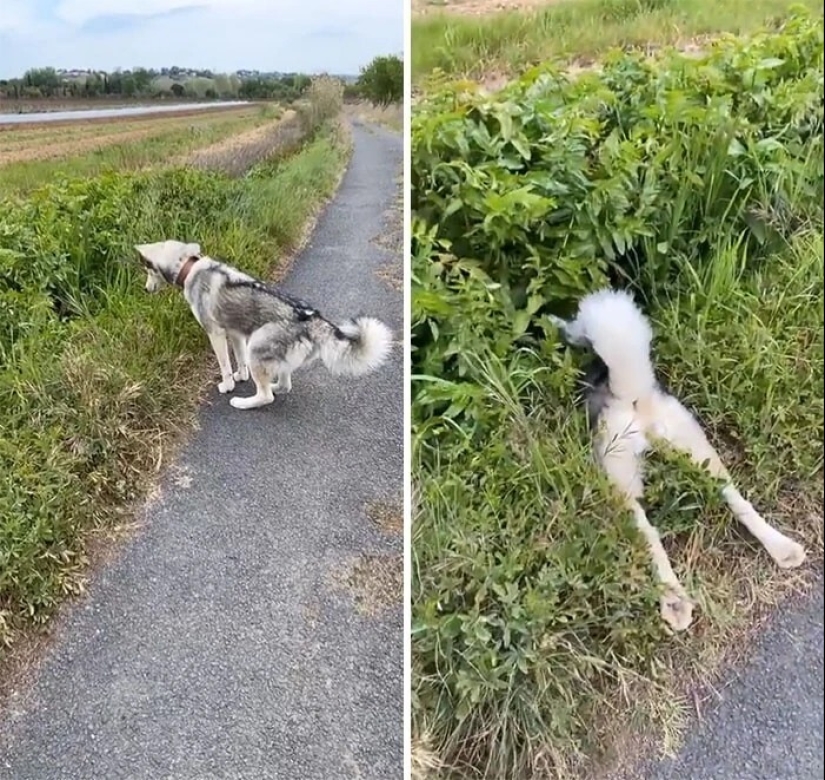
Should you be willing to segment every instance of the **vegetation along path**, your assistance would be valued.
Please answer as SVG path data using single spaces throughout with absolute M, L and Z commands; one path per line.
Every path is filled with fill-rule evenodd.
M 101 571 L 86 600 L 60 620 L 54 645 L 29 689 L 16 695 L 0 721 L 0 777 L 21 780 L 88 778 L 275 778 L 384 780 L 397 775 L 402 762 L 403 642 L 400 518 L 403 469 L 403 355 L 399 348 L 387 365 L 360 381 L 335 378 L 316 367 L 296 377 L 294 392 L 264 410 L 242 413 L 231 408 L 226 397 L 216 395 L 202 413 L 200 429 L 145 511 L 145 524 L 115 561 Z M 403 321 L 402 293 L 384 277 L 401 259 L 382 245 L 383 213 L 396 202 L 396 177 L 402 162 L 402 137 L 381 129 L 354 128 L 354 156 L 337 195 L 283 286 L 310 300 L 334 321 L 363 312 L 383 318 L 400 338 Z

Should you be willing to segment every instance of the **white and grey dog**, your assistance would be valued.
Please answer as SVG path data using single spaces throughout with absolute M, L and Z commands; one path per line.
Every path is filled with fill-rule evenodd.
M 220 261 L 203 255 L 199 244 L 168 240 L 135 246 L 147 272 L 146 291 L 155 292 L 168 283 L 181 289 L 195 317 L 206 332 L 220 366 L 221 378 L 218 389 L 222 394 L 234 391 L 236 381 L 246 381 L 251 376 L 257 386 L 255 395 L 247 398 L 233 397 L 229 402 L 237 409 L 251 409 L 272 403 L 275 395 L 290 392 L 294 370 L 319 358 L 331 373 L 354 376 L 370 373 L 384 363 L 392 347 L 392 335 L 388 327 L 374 317 L 360 316 L 337 326 L 326 319 L 313 307 Z M 233 372 L 229 351 L 230 343 L 238 368 Z
M 716 451 L 709 442 L 697 420 L 676 398 L 665 391 L 656 380 L 650 356 L 652 328 L 629 293 L 604 289 L 581 299 L 575 320 L 568 322 L 552 316 L 567 343 L 592 350 L 595 360 L 585 379 L 585 396 L 594 432 L 595 453 L 598 461 L 632 513 L 650 551 L 656 573 L 663 587 L 660 604 L 662 618 L 676 631 L 684 630 L 690 625 L 694 605 L 675 574 L 655 528 L 650 523 L 640 503 L 643 495 L 643 456 L 657 439 L 687 454 L 713 476 L 723 480 L 722 495 L 736 518 L 757 538 L 780 568 L 798 567 L 805 559 L 804 548 L 767 523 L 737 489 Z

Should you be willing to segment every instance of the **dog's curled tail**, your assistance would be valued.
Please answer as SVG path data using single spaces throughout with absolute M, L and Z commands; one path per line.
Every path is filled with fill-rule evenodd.
M 610 393 L 619 400 L 633 402 L 649 396 L 656 387 L 656 379 L 650 357 L 652 331 L 649 322 L 635 303 L 631 295 L 624 291 L 602 290 L 588 295 L 581 300 L 576 318 L 567 328 L 574 337 L 585 338 L 608 368 Z
M 359 376 L 372 372 L 383 364 L 391 351 L 393 338 L 391 330 L 380 320 L 366 316 L 359 316 L 338 326 L 333 326 L 328 337 L 322 340 L 320 347 L 320 358 L 330 373 L 340 375 Z

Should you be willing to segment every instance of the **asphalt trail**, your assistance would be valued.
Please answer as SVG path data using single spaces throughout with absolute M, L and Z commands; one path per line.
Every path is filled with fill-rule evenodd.
M 648 780 L 821 780 L 825 766 L 823 759 L 823 608 L 823 583 L 820 577 L 812 594 L 776 615 L 760 636 L 750 658 L 730 684 L 722 690 L 722 700 L 695 728 L 678 757 L 650 766 L 644 776 Z
M 58 621 L 56 641 L 29 691 L 15 699 L 0 726 L 0 776 L 5 780 L 175 779 L 390 780 L 403 777 L 403 604 L 376 614 L 362 615 L 335 575 L 363 554 L 401 554 L 402 539 L 375 528 L 364 512 L 370 502 L 403 494 L 403 353 L 398 347 L 390 363 L 366 379 L 333 378 L 318 366 L 296 374 L 292 394 L 261 410 L 241 412 L 217 394 L 201 416 L 201 427 L 164 483 L 160 499 L 147 507 L 145 524 L 117 558 L 95 577 L 89 597 Z M 382 317 L 401 338 L 404 298 L 375 275 L 388 264 L 401 262 L 372 241 L 382 230 L 382 216 L 394 200 L 403 151 L 401 136 L 381 129 L 355 127 L 355 152 L 339 191 L 283 286 L 336 320 L 363 312 Z

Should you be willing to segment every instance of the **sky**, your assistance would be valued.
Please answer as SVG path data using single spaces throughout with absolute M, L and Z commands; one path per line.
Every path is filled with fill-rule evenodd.
M 116 68 L 179 66 L 226 72 L 247 69 L 285 72 L 355 74 L 376 55 L 403 54 L 405 0 L 0 0 L 0 78 L 16 77 L 32 67 L 86 68 L 110 71 Z

